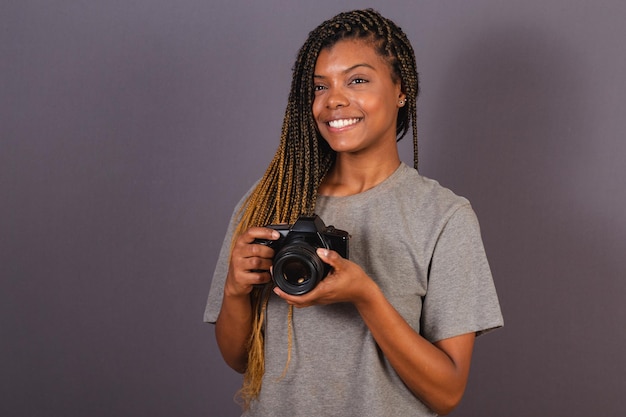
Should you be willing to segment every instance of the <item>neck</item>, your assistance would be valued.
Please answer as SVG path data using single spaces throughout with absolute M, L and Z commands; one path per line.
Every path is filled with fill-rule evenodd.
M 319 194 L 329 196 L 347 196 L 357 194 L 371 189 L 385 180 L 396 171 L 401 162 L 397 153 L 383 158 L 376 159 L 370 158 L 360 158 L 357 156 L 346 154 L 338 154 L 335 162 L 319 187 Z

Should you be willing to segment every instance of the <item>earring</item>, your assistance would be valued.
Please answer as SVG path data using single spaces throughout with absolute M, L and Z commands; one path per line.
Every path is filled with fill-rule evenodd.
M 401 106 L 403 106 L 405 104 L 405 100 L 399 100 L 398 104 Z

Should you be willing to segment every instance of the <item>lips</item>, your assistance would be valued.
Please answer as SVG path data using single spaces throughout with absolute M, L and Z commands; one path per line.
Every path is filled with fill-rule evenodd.
M 332 128 L 334 128 L 338 129 L 347 127 L 355 124 L 361 121 L 363 119 L 359 118 L 350 118 L 348 119 L 338 119 L 327 122 L 328 123 L 326 124 Z

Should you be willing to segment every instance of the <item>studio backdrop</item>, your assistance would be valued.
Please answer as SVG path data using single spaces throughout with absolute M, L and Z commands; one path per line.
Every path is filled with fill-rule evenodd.
M 493 0 L 285 1 L 199 0 L 65 1 L 3 1 L 0 17 L 0 416 L 238 416 L 239 408 L 232 400 L 242 378 L 225 365 L 216 346 L 212 327 L 201 320 L 218 252 L 234 205 L 267 166 L 277 147 L 296 52 L 315 25 L 343 10 L 372 6 L 401 25 L 414 45 L 421 79 L 418 113 L 420 172 L 470 199 L 477 214 L 505 318 L 505 328 L 477 340 L 469 386 L 455 416 L 625 416 L 626 319 L 626 163 L 626 47 L 626 3 L 616 0 L 532 0 L 511 3 Z M 411 140 L 399 142 L 403 160 L 412 164 Z

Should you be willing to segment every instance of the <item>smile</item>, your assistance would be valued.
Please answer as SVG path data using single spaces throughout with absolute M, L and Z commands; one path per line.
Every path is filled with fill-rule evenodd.
M 343 119 L 333 120 L 326 123 L 332 128 L 338 128 L 336 129 L 342 128 L 353 125 L 361 121 L 361 118 L 354 118 L 350 119 Z

